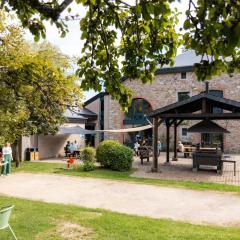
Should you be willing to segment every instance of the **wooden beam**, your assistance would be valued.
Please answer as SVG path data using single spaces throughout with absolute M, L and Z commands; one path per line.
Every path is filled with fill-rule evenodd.
M 177 127 L 185 120 L 180 120 L 176 123 Z
M 230 119 L 234 120 L 240 119 L 240 113 L 203 113 L 205 114 L 199 113 L 194 114 L 192 113 L 180 113 L 182 114 L 166 113 L 168 114 L 163 114 L 159 115 L 159 117 L 167 119 L 184 120 L 202 120 L 206 119 L 215 120 L 219 120 Z
M 158 117 L 157 117 L 153 119 L 153 161 L 152 172 L 158 172 L 158 154 L 157 149 L 158 133 L 158 125 L 159 127 Z
M 167 144 L 166 149 L 166 162 L 169 163 L 170 159 L 170 127 L 169 120 L 167 120 L 166 123 L 166 131 L 167 129 L 166 134 L 166 146 Z
M 159 126 L 163 123 L 164 119 L 160 119 L 158 122 L 158 126 Z
M 177 122 L 176 120 L 174 123 L 174 156 L 172 160 L 175 161 L 179 160 L 177 158 L 177 125 L 178 127 Z
M 175 119 L 174 119 L 170 121 L 169 119 L 169 128 L 173 123 L 174 125 Z

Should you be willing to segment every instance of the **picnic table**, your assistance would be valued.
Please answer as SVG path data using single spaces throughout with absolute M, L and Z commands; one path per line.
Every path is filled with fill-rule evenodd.
M 153 150 L 152 146 L 142 146 L 138 148 L 139 155 L 141 160 L 141 164 L 143 164 L 143 160 L 146 159 L 147 159 L 147 162 L 149 162 L 149 158 L 152 157 L 153 157 Z
M 184 155 L 184 159 L 185 158 L 189 157 L 191 153 L 196 151 L 196 147 L 188 145 L 184 145 L 184 153 L 183 151 Z

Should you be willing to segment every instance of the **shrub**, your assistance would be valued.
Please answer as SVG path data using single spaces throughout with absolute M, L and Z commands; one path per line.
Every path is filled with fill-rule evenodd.
M 105 141 L 104 141 L 98 145 L 96 153 L 97 162 L 99 162 L 103 167 L 113 169 L 111 170 L 123 171 L 131 170 L 133 158 L 133 153 L 131 149 L 115 141 L 109 140 Z
M 105 167 L 106 168 L 110 168 L 113 160 L 111 156 L 115 150 L 115 149 L 119 144 L 118 142 L 110 140 L 107 140 L 102 142 L 97 146 L 96 155 L 97 162 L 99 162 L 101 166 Z
M 83 171 L 93 171 L 95 168 L 95 166 L 93 162 L 89 161 L 85 161 L 83 165 Z
M 82 150 L 81 151 L 81 159 L 83 162 L 83 170 L 86 171 L 90 171 L 94 170 L 95 166 L 94 167 L 95 157 L 95 149 L 91 147 L 86 147 Z

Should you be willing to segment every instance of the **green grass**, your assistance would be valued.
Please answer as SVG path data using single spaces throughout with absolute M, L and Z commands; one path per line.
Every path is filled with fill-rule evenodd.
M 93 210 L 81 208 L 75 206 L 45 203 L 37 201 L 32 201 L 0 196 L 0 206 L 14 204 L 15 208 L 11 217 L 10 223 L 16 234 L 19 240 L 77 240 L 81 239 L 86 240 L 173 240 L 240 240 L 240 228 L 206 226 L 196 225 L 164 219 L 152 219 L 144 217 L 133 216 L 100 210 Z M 85 228 L 84 231 L 79 231 L 85 233 L 83 238 L 73 237 L 67 223 L 71 223 L 79 225 Z M 7 240 L 12 239 L 9 230 L 0 230 L 0 239 Z M 68 237 L 64 238 L 59 231 L 62 231 Z M 73 233 L 78 231 L 74 228 Z
M 126 181 L 136 183 L 164 186 L 180 187 L 198 190 L 211 190 L 225 192 L 229 192 L 240 193 L 240 187 L 232 185 L 214 183 L 204 182 L 183 181 L 175 180 L 170 180 L 152 179 L 133 177 L 130 176 L 133 171 L 127 172 L 121 172 L 113 171 L 101 168 L 96 168 L 96 170 L 88 172 L 85 172 L 80 168 L 76 170 L 66 170 L 66 164 L 50 163 L 42 163 L 26 162 L 22 162 L 20 169 L 13 168 L 13 172 L 21 172 L 42 173 L 46 173 L 61 174 L 65 175 L 85 177 L 100 178 Z

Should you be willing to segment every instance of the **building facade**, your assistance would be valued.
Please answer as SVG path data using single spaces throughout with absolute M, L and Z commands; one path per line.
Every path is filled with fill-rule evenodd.
M 193 69 L 194 63 L 200 62 L 200 57 L 196 56 L 194 52 L 190 51 L 182 54 L 176 58 L 174 67 L 165 66 L 157 71 L 154 83 L 142 84 L 140 80 L 123 79 L 123 84 L 133 90 L 133 100 L 132 105 L 127 113 L 122 112 L 117 101 L 112 100 L 110 96 L 106 93 L 101 93 L 85 102 L 84 106 L 97 114 L 98 118 L 94 124 L 94 129 L 116 129 L 142 126 L 147 124 L 146 114 L 150 111 L 160 108 L 175 102 L 183 100 L 200 93 L 205 90 L 205 84 L 198 81 Z M 188 133 L 187 130 L 189 127 L 197 122 L 184 121 L 178 129 L 178 139 L 184 142 L 190 142 L 194 144 L 202 142 L 216 143 L 221 145 L 225 152 L 240 153 L 240 122 L 236 120 L 225 120 L 216 122 L 231 132 L 228 134 L 208 134 Z M 233 100 L 240 101 L 240 74 L 234 74 L 230 76 L 226 74 L 222 74 L 212 78 L 209 83 L 209 87 L 211 94 Z M 104 134 L 101 139 L 95 140 L 96 144 L 103 139 L 113 139 L 131 146 L 138 136 L 151 139 L 152 132 L 150 130 L 146 132 L 130 134 L 126 133 L 110 134 Z M 164 145 L 166 133 L 166 129 L 164 125 L 159 127 L 159 139 Z M 211 110 L 220 112 L 223 110 L 216 108 Z M 171 130 L 171 135 L 173 134 L 173 130 Z

